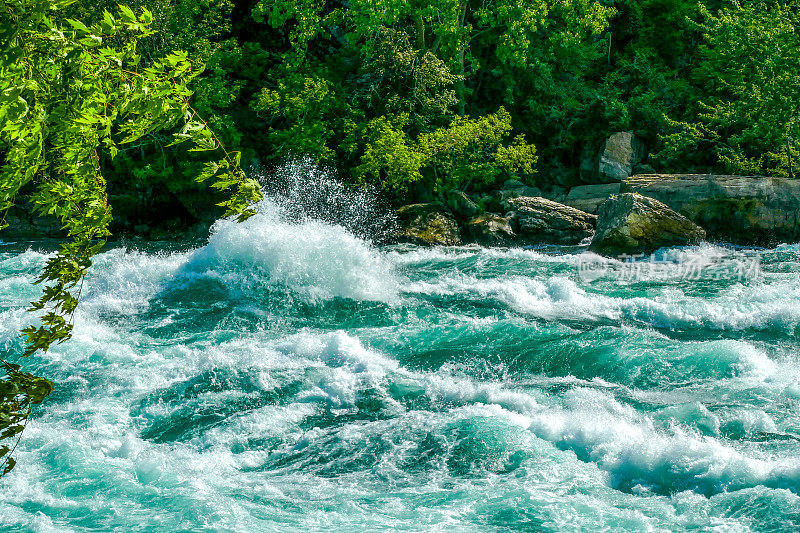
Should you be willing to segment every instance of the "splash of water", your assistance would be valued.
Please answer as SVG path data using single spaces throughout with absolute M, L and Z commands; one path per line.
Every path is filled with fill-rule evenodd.
M 212 228 L 208 244 L 188 258 L 182 273 L 198 273 L 219 278 L 226 286 L 247 284 L 247 290 L 257 290 L 260 285 L 279 285 L 289 290 L 300 292 L 314 299 L 348 298 L 358 300 L 390 301 L 397 295 L 397 284 L 392 265 L 368 242 L 352 234 L 341 226 L 321 222 L 307 215 L 298 221 L 287 218 L 285 204 L 267 200 L 258 205 L 258 213 L 243 223 L 221 219 Z
M 267 197 L 280 209 L 281 216 L 288 220 L 296 222 L 312 220 L 344 228 L 351 234 L 364 240 L 379 243 L 390 240 L 397 230 L 397 220 L 388 202 L 377 189 L 369 186 L 354 187 L 336 179 L 334 171 L 318 165 L 306 157 L 288 162 L 268 173 L 256 166 L 251 171 L 260 181 Z

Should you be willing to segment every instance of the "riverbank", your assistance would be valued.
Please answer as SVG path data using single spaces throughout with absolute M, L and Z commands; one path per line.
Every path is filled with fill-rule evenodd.
M 488 197 L 470 198 L 462 193 L 451 193 L 445 196 L 454 200 L 404 207 L 399 211 L 402 224 L 397 239 L 418 244 L 447 244 L 475 242 L 486 245 L 578 244 L 593 239 L 597 226 L 608 226 L 609 222 L 603 219 L 604 210 L 619 216 L 612 206 L 628 196 L 638 196 L 662 204 L 662 212 L 670 211 L 674 220 L 687 219 L 676 232 L 671 230 L 678 238 L 656 235 L 653 242 L 667 246 L 680 244 L 680 235 L 685 236 L 685 243 L 697 242 L 698 238 L 741 245 L 769 245 L 800 240 L 800 181 L 781 178 L 752 176 L 680 175 L 646 174 L 623 179 L 620 183 L 576 186 L 564 194 L 549 198 L 538 195 L 543 193 L 516 181 L 507 182 L 502 189 Z M 654 214 L 644 215 L 648 223 L 654 220 Z M 634 245 L 629 252 L 638 251 Z

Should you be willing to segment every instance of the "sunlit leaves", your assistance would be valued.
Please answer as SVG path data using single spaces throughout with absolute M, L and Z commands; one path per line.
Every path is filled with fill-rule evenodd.
M 405 121 L 401 119 L 400 124 L 393 124 L 384 117 L 380 117 L 373 120 L 368 124 L 365 137 L 367 141 L 361 163 L 355 170 L 356 175 L 361 181 L 377 183 L 387 191 L 403 192 L 413 183 L 422 178 L 421 170 L 425 162 L 425 157 L 409 139 L 402 128 Z
M 533 146 L 525 144 L 523 139 L 517 139 L 516 144 L 511 147 L 504 147 L 504 141 L 511 131 L 511 115 L 502 107 L 497 113 L 473 119 L 466 117 L 456 117 L 449 126 L 430 133 L 421 135 L 418 142 L 420 151 L 424 153 L 429 165 L 435 170 L 435 175 L 440 177 L 435 186 L 443 188 L 461 188 L 471 183 L 493 184 L 501 176 L 510 177 L 509 171 L 527 169 L 530 174 L 536 161 L 535 150 Z
M 467 187 L 472 184 L 492 184 L 501 177 L 509 177 L 513 174 L 533 174 L 537 159 L 535 147 L 525 142 L 524 137 L 519 136 L 510 144 L 504 143 L 512 129 L 510 114 L 502 107 L 499 112 L 474 119 L 457 115 L 449 125 L 420 135 L 416 142 L 409 142 L 402 130 L 405 121 L 393 124 L 383 118 L 376 119 L 370 123 L 367 135 L 367 146 L 360 166 L 356 168 L 356 173 L 364 181 L 376 182 L 386 189 L 392 191 L 400 191 L 427 175 L 430 179 L 429 185 L 437 190 Z
M 276 31 L 264 31 L 264 37 L 278 44 L 269 49 L 270 64 L 259 71 L 262 86 L 250 104 L 266 125 L 257 133 L 267 139 L 264 158 L 303 155 L 335 164 L 346 173 L 353 172 L 357 180 L 378 182 L 401 197 L 404 192 L 449 184 L 485 186 L 505 174 L 531 175 L 537 154 L 533 144 L 543 144 L 542 159 L 551 165 L 566 155 L 575 159 L 586 139 L 585 128 L 600 130 L 591 103 L 598 98 L 596 83 L 585 75 L 600 75 L 607 61 L 610 38 L 607 33 L 619 3 L 600 0 L 489 0 L 477 3 L 454 0 L 431 2 L 388 0 L 355 0 L 345 3 L 261 1 L 254 6 L 253 17 Z M 508 110 L 515 129 L 526 133 L 526 140 L 499 143 L 491 149 L 453 149 L 445 160 L 435 162 L 421 147 L 452 124 L 454 132 L 464 130 L 457 116 L 477 121 L 502 107 Z M 425 185 L 408 186 L 423 179 L 428 180 Z M 484 146 L 478 139 L 469 146 Z M 465 177 L 472 170 L 477 176 Z
M 227 215 L 244 219 L 252 214 L 251 204 L 261 199 L 260 188 L 239 169 L 240 155 L 226 153 L 212 132 L 187 104 L 192 92 L 187 85 L 197 74 L 185 52 L 173 52 L 142 69 L 137 51 L 137 39 L 150 35 L 151 13 L 144 9 L 138 17 L 129 7 L 120 6 L 116 15 L 105 12 L 95 25 L 68 18 L 62 26 L 48 17 L 52 9 L 67 4 L 29 0 L 0 0 L 0 11 L 12 24 L 0 24 L 0 193 L 0 211 L 10 208 L 29 184 L 36 184 L 29 198 L 38 214 L 57 218 L 68 239 L 54 256 L 49 258 L 36 282 L 43 286 L 41 297 L 31 304 L 31 311 L 39 314 L 38 323 L 23 329 L 26 356 L 70 339 L 83 281 L 95 255 L 103 246 L 111 219 L 105 179 L 100 172 L 100 153 L 106 150 L 113 158 L 121 148 L 153 132 L 185 123 L 175 140 L 190 142 L 190 150 L 223 152 L 214 172 L 204 178 L 216 177 L 215 186 L 231 193 L 225 204 Z M 0 440 L 19 435 L 32 405 L 40 402 L 52 389 L 51 382 L 20 372 L 19 368 L 5 363 L 6 375 L 0 382 Z M 0 447 L 5 471 L 13 467 L 9 446 Z M 216 173 L 221 168 L 227 169 L 223 176 Z
M 32 407 L 42 402 L 53 391 L 53 384 L 48 380 L 21 371 L 19 365 L 0 362 L 5 373 L 0 379 L 0 441 L 6 443 L 18 441 L 19 435 L 24 429 Z M 0 448 L 0 478 L 15 467 L 16 462 L 11 455 L 16 444 L 2 444 Z
M 705 41 L 699 50 L 700 63 L 694 72 L 707 93 L 699 102 L 699 111 L 695 120 L 671 123 L 674 131 L 665 137 L 666 146 L 662 154 L 675 158 L 687 152 L 706 150 L 714 155 L 721 169 L 731 173 L 788 175 L 792 169 L 791 160 L 798 160 L 797 144 L 800 139 L 800 28 L 799 3 L 795 0 L 776 4 L 734 3 L 714 13 L 705 8 L 700 9 L 705 21 L 699 27 Z

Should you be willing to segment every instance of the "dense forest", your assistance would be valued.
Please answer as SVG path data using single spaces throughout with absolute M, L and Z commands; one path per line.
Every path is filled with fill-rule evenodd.
M 241 150 L 245 167 L 255 162 L 267 169 L 293 157 L 305 157 L 333 167 L 345 182 L 379 184 L 397 203 L 426 198 L 450 187 L 476 192 L 513 177 L 544 189 L 587 182 L 587 168 L 604 138 L 614 131 L 632 131 L 644 143 L 647 154 L 640 171 L 791 175 L 791 158 L 797 156 L 800 122 L 800 7 L 795 0 L 767 1 L 619 0 L 397 2 L 393 0 L 337 2 L 138 0 L 130 6 L 155 12 L 154 33 L 138 45 L 145 61 L 152 61 L 175 49 L 187 50 L 191 61 L 205 72 L 192 81 L 193 105 L 230 149 Z M 155 132 L 106 161 L 114 208 L 123 213 L 132 190 L 145 190 L 154 203 L 178 200 L 192 215 L 205 204 L 196 197 L 207 193 L 193 181 L 203 160 L 165 147 L 169 137 Z M 85 20 L 100 16 L 97 3 L 82 0 L 71 6 L 69 16 Z

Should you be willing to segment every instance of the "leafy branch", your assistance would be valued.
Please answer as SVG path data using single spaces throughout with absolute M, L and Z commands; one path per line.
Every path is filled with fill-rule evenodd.
M 84 280 L 93 258 L 104 246 L 112 217 L 104 178 L 101 172 L 99 151 L 106 151 L 113 159 L 122 147 L 156 131 L 179 127 L 172 144 L 190 142 L 190 151 L 222 151 L 220 160 L 207 163 L 198 180 L 214 179 L 211 187 L 230 191 L 230 197 L 219 205 L 225 208 L 225 216 L 236 216 L 240 222 L 255 213 L 251 205 L 262 199 L 258 183 L 246 177 L 240 166 L 240 152 L 229 152 L 188 103 L 192 93 L 188 85 L 197 75 L 185 52 L 173 52 L 141 69 L 136 41 L 151 34 L 152 14 L 145 9 L 138 17 L 127 6 L 119 6 L 116 17 L 105 10 L 100 21 L 92 26 L 71 18 L 58 23 L 52 15 L 72 1 L 0 0 L 0 10 L 13 24 L 0 24 L 0 208 L 4 213 L 15 205 L 28 184 L 36 185 L 28 196 L 38 214 L 57 218 L 68 239 L 46 263 L 35 283 L 44 285 L 41 297 L 32 303 L 29 311 L 39 313 L 39 324 L 23 328 L 25 357 L 69 340 Z M 48 380 L 28 374 L 0 359 L 6 374 L 0 380 L 0 441 L 20 435 L 34 405 L 41 403 L 54 387 Z M 12 446 L 0 446 L 0 476 L 13 468 Z

